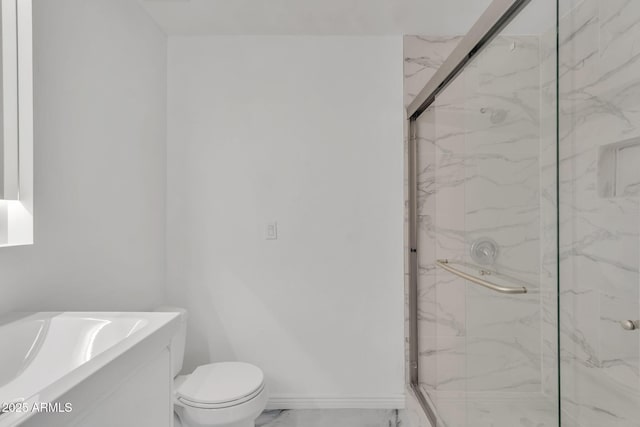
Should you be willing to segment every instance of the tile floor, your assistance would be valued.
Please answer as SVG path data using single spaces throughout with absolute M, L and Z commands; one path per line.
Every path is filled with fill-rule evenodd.
M 256 421 L 256 427 L 410 427 L 403 410 L 358 409 L 306 409 L 304 410 L 275 410 L 265 411 Z

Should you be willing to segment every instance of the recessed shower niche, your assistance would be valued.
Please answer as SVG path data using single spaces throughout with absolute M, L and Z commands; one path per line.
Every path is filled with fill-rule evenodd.
M 633 138 L 600 147 L 598 155 L 598 195 L 603 198 L 622 197 L 637 197 L 640 193 L 640 138 Z

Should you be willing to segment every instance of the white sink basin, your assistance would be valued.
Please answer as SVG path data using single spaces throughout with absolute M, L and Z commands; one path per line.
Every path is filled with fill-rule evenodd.
M 163 334 L 163 342 L 169 342 L 179 325 L 178 313 L 133 313 L 65 312 L 61 313 L 40 313 L 25 315 L 14 315 L 0 322 L 0 403 L 19 402 L 33 403 L 38 402 L 51 402 L 103 367 L 135 346 L 144 345 L 152 335 Z M 0 426 L 14 425 L 31 415 L 27 413 L 7 412 L 0 415 Z

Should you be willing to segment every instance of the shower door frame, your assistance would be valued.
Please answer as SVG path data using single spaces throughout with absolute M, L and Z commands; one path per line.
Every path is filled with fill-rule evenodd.
M 493 0 L 486 10 L 462 39 L 436 72 L 407 108 L 407 116 L 409 121 L 408 132 L 408 212 L 409 302 L 409 385 L 433 426 L 437 427 L 438 423 L 436 413 L 421 390 L 419 383 L 418 312 L 418 247 L 417 176 L 418 172 L 417 155 L 417 130 L 416 121 L 427 108 L 434 102 L 436 98 L 465 68 L 469 62 L 501 32 L 522 9 L 526 7 L 530 0 Z

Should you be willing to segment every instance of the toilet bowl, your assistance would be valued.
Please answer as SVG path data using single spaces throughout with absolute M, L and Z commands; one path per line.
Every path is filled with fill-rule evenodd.
M 180 312 L 182 322 L 180 330 L 172 340 L 171 345 L 172 368 L 174 379 L 173 395 L 176 427 L 254 427 L 256 419 L 266 407 L 267 395 L 263 372 L 256 366 L 241 362 L 224 362 L 201 365 L 188 375 L 177 375 L 182 368 L 186 335 L 186 310 L 174 307 L 161 307 L 156 311 Z

